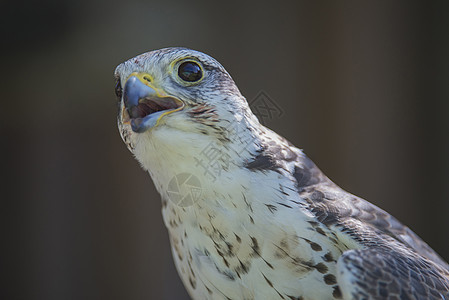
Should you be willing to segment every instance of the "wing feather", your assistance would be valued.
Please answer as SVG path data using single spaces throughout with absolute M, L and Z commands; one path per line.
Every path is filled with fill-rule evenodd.
M 390 236 L 427 258 L 446 269 L 449 269 L 449 265 L 429 246 L 417 235 L 411 230 L 385 211 L 361 198 L 353 195 L 340 188 L 329 179 L 305 156 L 299 166 L 308 166 L 306 169 L 309 175 L 309 184 L 304 184 L 298 187 L 301 196 L 308 202 L 310 209 L 317 217 L 320 221 L 329 226 L 333 225 L 339 226 L 344 230 L 350 230 L 355 229 L 355 234 L 361 229 L 363 232 L 372 231 L 377 234 Z M 351 228 L 352 221 L 357 221 L 363 228 Z
M 351 250 L 344 252 L 337 262 L 337 280 L 345 300 L 346 299 L 449 299 L 449 272 L 445 270 L 431 261 L 405 249 L 400 247 L 395 249 L 379 248 L 374 247 L 365 249 Z

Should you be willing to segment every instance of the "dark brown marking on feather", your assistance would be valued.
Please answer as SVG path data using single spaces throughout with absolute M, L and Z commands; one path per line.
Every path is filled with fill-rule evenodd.
M 282 259 L 288 256 L 288 254 L 285 250 L 280 247 L 276 245 L 276 246 L 278 250 L 277 252 L 276 250 L 274 254 L 276 258 Z
M 318 227 L 314 229 L 320 234 L 324 236 L 326 236 L 326 234 L 322 228 Z
M 308 223 L 314 227 L 314 228 L 319 226 L 319 223 L 315 221 L 308 221 Z
M 271 281 L 262 273 L 263 276 L 266 281 L 269 285 L 269 286 L 273 288 L 274 287 Z
M 212 295 L 213 293 L 214 292 L 205 285 L 205 287 L 209 295 Z
M 273 213 L 276 211 L 277 211 L 277 207 L 273 205 L 269 204 L 265 204 L 272 214 Z
M 192 276 L 193 276 L 194 279 L 196 279 L 196 276 L 192 268 L 190 261 L 188 261 L 188 266 Z
M 272 269 L 274 269 L 273 265 L 266 261 L 262 256 L 260 252 L 260 248 L 257 239 L 254 237 L 250 236 L 252 243 L 251 248 L 252 246 L 253 251 L 252 256 L 256 256 L 262 258 L 262 259 L 267 265 L 268 266 Z
M 250 236 L 252 244 L 251 247 L 255 254 L 258 254 L 256 255 L 260 256 L 259 252 L 260 250 L 259 245 L 257 239 L 251 236 Z
M 279 166 L 276 159 L 270 154 L 266 152 L 261 152 L 263 153 L 260 153 L 256 156 L 250 161 L 246 163 L 244 167 L 251 171 L 265 171 L 269 170 L 274 171 L 278 170 Z
M 287 252 L 282 248 L 274 244 L 274 245 L 277 249 L 274 254 L 276 258 L 284 258 L 288 257 L 290 258 L 293 265 L 301 268 L 301 270 L 297 272 L 304 273 L 312 270 L 316 267 L 310 263 L 312 262 L 305 261 L 298 257 L 293 257 Z
M 278 292 L 276 288 L 275 290 L 277 293 L 281 298 L 281 299 L 285 299 L 279 291 Z
M 238 235 L 234 233 L 236 240 L 238 243 L 241 243 L 241 239 Z
M 243 198 L 244 201 L 247 206 L 250 210 L 252 213 L 253 211 L 253 209 L 250 203 L 249 204 L 246 198 L 245 194 L 242 194 Z
M 249 215 L 250 221 L 253 225 L 254 223 L 254 221 L 251 215 Z
M 281 205 L 288 208 L 292 209 L 294 207 L 292 207 L 288 205 L 283 203 L 277 202 L 277 204 Z
M 220 239 L 226 242 L 226 238 L 224 236 L 220 230 L 219 232 L 217 228 L 216 231 L 218 232 Z
M 281 246 L 279 246 L 275 244 L 275 248 L 276 247 L 278 251 L 275 252 L 275 256 L 278 258 L 284 258 L 288 256 L 289 257 L 293 259 L 289 254 L 287 251 L 290 249 L 284 245 L 287 245 L 285 241 L 283 244 L 283 239 L 280 243 Z
M 323 263 L 319 263 L 314 266 L 317 270 L 318 272 L 323 273 L 321 274 L 327 273 L 328 269 L 328 267 Z
M 202 114 L 208 111 L 208 109 L 207 108 L 203 106 L 199 106 L 198 108 L 193 109 L 188 113 L 193 116 Z
M 264 259 L 263 259 L 266 264 L 272 269 L 274 269 L 273 265 L 268 262 Z
M 334 238 L 329 238 L 333 244 L 338 245 L 339 244 L 337 240 Z
M 224 264 L 225 262 L 226 267 L 229 267 L 230 265 L 226 258 L 224 257 L 222 257 Z
M 266 281 L 269 285 L 272 289 L 273 288 L 282 299 L 285 299 L 281 293 L 275 288 L 274 287 L 271 281 L 262 273 L 262 274 Z
M 342 294 L 340 289 L 338 285 L 334 286 L 333 289 L 334 289 L 332 294 L 334 298 L 338 299 L 342 299 Z
M 192 277 L 189 276 L 189 282 L 192 288 L 195 289 L 196 289 L 196 281 L 193 280 Z
M 264 273 L 262 273 L 263 278 L 265 278 L 266 282 L 267 280 L 268 285 L 274 289 L 281 299 L 285 299 L 284 296 L 281 295 L 283 294 L 279 293 L 279 292 L 273 285 L 273 283 L 266 277 Z
M 283 238 L 279 243 L 280 247 L 286 251 L 289 251 L 290 250 L 289 247 L 287 238 Z
M 322 247 L 318 244 L 314 242 L 307 239 L 303 238 L 308 244 L 309 242 L 310 247 L 311 245 L 312 250 L 317 251 L 322 251 Z
M 309 228 L 309 229 L 314 230 L 320 234 L 326 236 L 327 236 L 324 230 L 321 228 L 319 223 L 315 221 L 308 221 L 308 223 L 312 225 L 313 228 Z
M 239 258 L 238 260 L 240 264 L 240 268 L 243 272 L 243 274 L 246 274 L 248 271 L 248 266 L 246 266 Z
M 227 242 L 225 242 L 228 249 L 227 250 L 227 254 L 230 255 L 233 253 L 233 245 L 230 243 L 226 241 Z
M 235 278 L 231 272 L 227 272 L 222 270 L 215 264 L 216 270 L 221 274 L 225 276 L 229 279 L 234 281 L 235 279 Z M 237 271 L 237 277 L 238 275 L 240 279 L 240 276 Z
M 174 239 L 172 239 L 172 244 L 177 255 L 179 260 L 182 261 L 183 261 L 183 256 L 182 256 L 179 248 L 178 241 Z
M 324 281 L 327 285 L 333 285 L 337 283 L 335 275 L 332 274 L 328 274 L 323 277 Z
M 178 226 L 178 222 L 177 224 L 176 220 L 172 219 L 170 219 L 169 223 L 170 227 L 175 228 L 179 227 Z
M 331 252 L 327 252 L 323 257 L 323 259 L 327 262 L 331 262 L 335 261 Z
M 216 244 L 215 247 L 218 254 L 220 257 L 224 258 L 224 257 L 223 253 L 219 250 L 219 247 L 218 249 Z
M 301 203 L 297 201 L 290 199 L 290 201 L 298 205 L 301 205 Z

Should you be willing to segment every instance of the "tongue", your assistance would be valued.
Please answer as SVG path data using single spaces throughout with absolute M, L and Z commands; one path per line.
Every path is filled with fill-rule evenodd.
M 144 103 L 140 103 L 136 106 L 132 107 L 129 108 L 129 113 L 132 118 L 142 118 L 146 116 L 156 112 L 161 111 L 168 109 L 152 101 L 149 101 Z

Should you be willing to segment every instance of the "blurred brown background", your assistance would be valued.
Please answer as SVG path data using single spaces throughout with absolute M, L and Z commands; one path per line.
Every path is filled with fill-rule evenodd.
M 282 117 L 269 119 L 268 125 L 300 147 L 339 185 L 387 210 L 413 229 L 449 261 L 449 35 L 449 9 L 447 1 L 302 1 L 288 2 L 260 1 L 255 5 L 229 1 L 217 2 L 157 1 L 74 1 L 45 0 L 33 2 L 8 1 L 1 4 L 1 113 L 2 197 L 2 264 L 1 299 L 188 299 L 172 264 L 167 235 L 160 214 L 160 200 L 148 175 L 144 173 L 122 143 L 117 130 L 113 72 L 115 65 L 147 50 L 170 46 L 185 46 L 206 52 L 220 61 L 232 75 L 245 96 L 250 100 L 263 90 L 283 109 Z

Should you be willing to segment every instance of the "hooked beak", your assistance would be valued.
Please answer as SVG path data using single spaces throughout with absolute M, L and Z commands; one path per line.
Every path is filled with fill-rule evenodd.
M 146 131 L 149 129 L 158 125 L 161 118 L 166 115 L 182 109 L 185 105 L 182 101 L 176 98 L 168 96 L 166 93 L 154 87 L 154 86 L 151 82 L 151 78 L 149 74 L 135 72 L 130 75 L 125 84 L 123 92 L 124 108 L 122 113 L 123 115 L 124 123 L 130 122 L 132 130 L 137 133 L 141 133 Z

